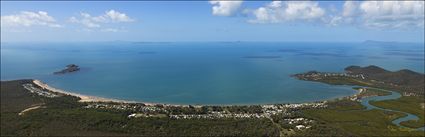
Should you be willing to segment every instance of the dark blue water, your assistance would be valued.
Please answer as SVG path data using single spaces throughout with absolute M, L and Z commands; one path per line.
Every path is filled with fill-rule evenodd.
M 283 43 L 261 42 L 231 42 L 155 43 L 108 42 L 110 43 L 1 43 L 1 79 L 6 80 L 26 78 L 39 79 L 54 87 L 89 95 L 139 101 L 184 104 L 252 104 L 310 102 L 350 95 L 356 92 L 349 87 L 345 86 L 332 86 L 315 82 L 301 81 L 290 77 L 291 74 L 299 73 L 311 70 L 334 72 L 340 72 L 348 65 L 377 65 L 390 70 L 409 69 L 420 72 L 424 72 L 424 48 L 422 44 L 404 44 L 388 45 L 353 43 Z M 63 75 L 53 75 L 52 73 L 71 63 L 77 64 L 83 69 L 79 72 Z

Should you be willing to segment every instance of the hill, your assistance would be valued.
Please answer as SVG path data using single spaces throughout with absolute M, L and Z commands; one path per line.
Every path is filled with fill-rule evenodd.
M 424 93 L 424 88 L 425 84 L 424 83 L 424 79 L 425 75 L 420 73 L 416 72 L 406 69 L 401 70 L 392 72 L 379 67 L 377 66 L 371 65 L 366 67 L 354 66 L 350 66 L 346 68 L 345 69 L 345 70 L 348 74 L 357 75 L 361 74 L 365 76 L 368 80 L 380 81 L 381 82 L 386 83 L 391 85 L 402 86 L 405 90 L 417 93 Z
M 390 71 L 374 65 L 364 67 L 356 66 L 349 66 L 344 69 L 345 73 L 319 72 L 315 71 L 311 71 L 304 73 L 296 74 L 292 76 L 301 80 L 314 81 L 335 85 L 350 85 L 365 86 L 397 91 L 402 93 L 407 96 L 414 95 L 424 95 L 424 91 L 425 83 L 424 79 L 425 75 L 424 74 L 405 69 L 397 71 Z

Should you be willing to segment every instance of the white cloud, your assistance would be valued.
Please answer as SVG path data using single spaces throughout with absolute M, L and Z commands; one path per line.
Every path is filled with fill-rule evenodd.
M 85 27 L 92 28 L 98 28 L 102 26 L 101 24 L 110 23 L 128 22 L 132 22 L 135 20 L 131 18 L 124 13 L 121 13 L 117 11 L 113 10 L 108 10 L 110 11 L 106 11 L 103 15 L 95 16 L 91 16 L 90 14 L 82 12 L 83 13 L 80 13 L 81 18 L 73 17 L 69 18 L 69 21 L 73 23 L 78 23 L 84 25 Z
M 210 5 L 211 4 L 213 5 L 212 10 L 212 14 L 218 16 L 230 16 L 232 15 L 238 10 L 242 3 L 242 1 L 210 1 Z
M 317 2 L 307 1 L 273 1 L 265 6 L 257 8 L 257 9 L 253 11 L 254 19 L 249 20 L 249 22 L 254 23 L 278 23 L 291 21 L 304 20 L 310 21 L 322 19 L 322 18 L 325 14 L 325 10 L 319 6 Z
M 85 13 L 81 13 L 81 16 L 84 18 L 78 19 L 75 17 L 71 17 L 69 20 L 70 22 L 75 23 L 79 23 L 89 28 L 96 28 L 100 27 L 100 24 L 97 23 L 93 21 L 92 20 L 90 17 L 91 16 Z
M 328 25 L 332 26 L 336 26 L 340 24 L 345 21 L 345 20 L 346 19 L 341 16 L 332 16 L 329 18 Z
M 355 1 L 346 1 L 343 5 L 342 12 L 335 15 L 336 14 L 331 15 L 327 15 L 327 17 L 325 21 L 328 25 L 333 26 L 337 26 L 341 24 L 349 24 L 354 22 L 357 16 L 359 16 L 359 10 L 358 8 L 359 2 Z
M 51 16 L 49 16 L 47 12 L 43 11 L 34 12 L 26 11 L 22 11 L 18 14 L 1 16 L 1 26 L 18 27 L 22 26 L 26 27 L 37 26 L 44 26 L 53 27 L 55 28 L 62 27 L 61 25 L 57 24 L 56 20 Z
M 345 1 L 341 15 L 334 16 L 328 24 L 335 25 L 346 23 L 356 24 L 362 27 L 377 29 L 389 29 L 412 28 L 424 28 L 424 1 L 365 1 L 361 2 Z
M 104 18 L 108 18 L 113 22 L 130 22 L 135 21 L 129 17 L 124 13 L 121 13 L 114 10 L 110 10 L 109 12 L 108 10 L 104 16 Z
M 343 9 L 342 16 L 347 17 L 355 16 L 357 14 L 358 8 L 358 2 L 354 1 L 346 1 L 343 6 Z
M 310 1 L 273 1 L 265 5 L 252 10 L 247 9 L 243 10 L 247 13 L 253 15 L 254 18 L 247 20 L 251 23 L 279 23 L 301 21 L 306 21 L 310 22 L 319 21 L 315 23 L 323 23 L 332 26 L 337 26 L 343 24 L 347 24 L 364 28 L 379 29 L 389 29 L 420 28 L 424 28 L 424 1 L 347 1 L 344 3 L 341 11 L 335 11 L 336 9 L 332 10 L 332 7 L 326 9 L 319 6 L 318 2 Z
M 103 29 L 100 31 L 107 32 L 118 32 L 119 30 L 118 29 L 110 28 L 105 28 L 107 29 Z
M 104 28 L 106 29 L 101 29 L 102 32 L 123 32 L 123 30 L 114 28 Z
M 359 8 L 362 13 L 364 24 L 366 27 L 379 28 L 395 28 L 418 27 L 424 27 L 424 1 L 365 1 L 360 4 Z

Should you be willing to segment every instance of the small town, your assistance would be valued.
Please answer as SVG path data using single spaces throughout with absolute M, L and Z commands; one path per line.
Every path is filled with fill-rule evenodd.
M 334 73 L 324 72 L 310 71 L 306 73 L 293 75 L 294 76 L 300 79 L 318 80 L 322 79 L 324 77 L 341 77 L 358 78 L 362 78 L 360 79 L 365 80 L 367 77 L 365 75 L 361 74 L 357 74 L 341 73 Z
M 42 89 L 36 87 L 32 84 L 23 84 L 23 87 L 28 90 L 32 93 L 42 96 L 50 98 L 57 97 L 58 97 L 58 95 L 52 92 Z
M 172 110 L 170 105 L 164 105 L 148 106 L 141 103 L 136 104 L 132 103 L 113 104 L 109 103 L 96 102 L 92 102 L 83 108 L 109 109 L 114 109 L 131 111 L 127 118 L 153 117 L 168 117 L 172 119 L 210 119 L 233 118 L 263 118 L 272 119 L 272 115 L 278 115 L 285 118 L 284 120 L 286 124 L 294 126 L 297 130 L 307 129 L 311 127 L 311 124 L 315 121 L 301 117 L 297 117 L 294 115 L 294 111 L 313 108 L 316 109 L 325 108 L 327 107 L 326 102 L 312 103 L 286 104 L 260 105 L 262 113 L 248 113 L 232 112 L 224 110 L 222 111 L 193 112 L 193 111 L 189 114 L 173 114 Z M 180 109 L 193 109 L 203 107 L 213 107 L 211 106 L 198 106 L 194 107 L 189 105 L 182 105 Z M 214 107 L 220 107 L 219 105 Z
M 273 115 L 282 114 L 285 116 L 290 116 L 292 111 L 313 108 L 327 108 L 326 101 L 323 102 L 315 103 L 286 104 L 261 105 L 261 113 L 237 113 L 226 111 L 224 107 L 222 111 L 210 111 L 210 110 L 199 112 L 194 111 L 203 107 L 222 107 L 220 106 L 200 106 L 182 105 L 178 106 L 182 109 L 189 109 L 191 114 L 173 114 L 172 109 L 177 107 L 173 105 L 163 105 L 159 104 L 155 105 L 146 105 L 142 103 L 115 103 L 95 102 L 91 102 L 83 108 L 109 109 L 125 110 L 133 112 L 128 117 L 132 118 L 140 116 L 147 117 L 155 116 L 158 114 L 167 114 L 170 118 L 181 119 L 204 118 L 214 119 L 217 118 L 262 118 L 269 117 Z M 237 106 L 231 106 L 234 107 L 239 107 Z

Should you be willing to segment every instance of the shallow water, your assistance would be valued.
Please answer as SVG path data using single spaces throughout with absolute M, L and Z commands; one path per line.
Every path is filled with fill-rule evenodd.
M 333 86 L 325 84 L 294 79 L 289 75 L 313 70 L 331 72 L 341 72 L 346 66 L 353 65 L 367 66 L 372 64 L 380 66 L 390 70 L 409 69 L 424 73 L 424 63 L 423 59 L 424 49 L 423 44 L 412 44 L 382 45 L 359 43 L 308 43 L 239 42 L 145 43 L 116 42 L 102 43 L 97 43 L 1 43 L 1 79 L 6 80 L 28 78 L 39 79 L 54 87 L 88 95 L 148 102 L 183 104 L 256 104 L 279 103 L 294 103 L 316 101 L 350 95 L 356 92 L 348 86 Z M 79 72 L 63 75 L 53 75 L 52 73 L 71 63 L 77 64 L 82 68 Z

